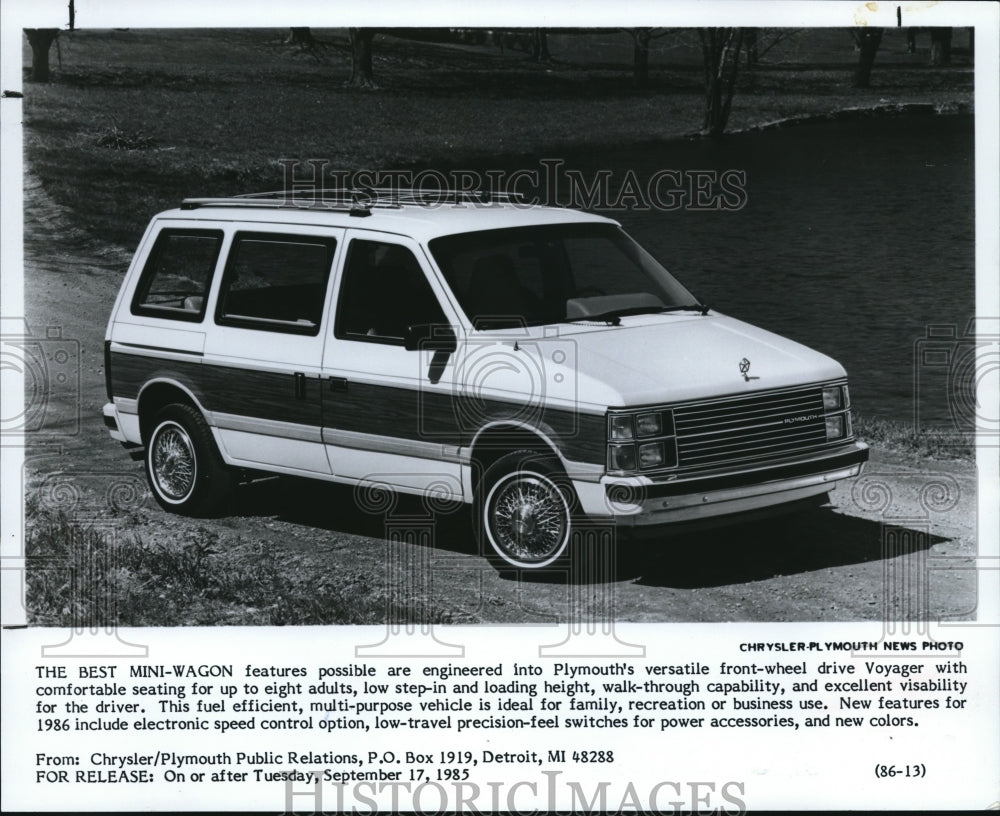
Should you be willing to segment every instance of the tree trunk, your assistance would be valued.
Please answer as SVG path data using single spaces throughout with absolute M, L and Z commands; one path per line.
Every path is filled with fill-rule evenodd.
M 868 88 L 870 84 L 870 78 L 876 55 L 882 39 L 883 29 L 874 27 L 865 27 L 858 29 L 852 29 L 852 34 L 859 49 L 859 59 L 853 77 L 853 88 Z
M 24 29 L 32 51 L 32 69 L 31 80 L 38 82 L 48 82 L 50 78 L 49 57 L 49 51 L 59 32 L 59 29 Z
M 643 88 L 647 86 L 649 75 L 649 45 L 652 32 L 648 29 L 632 29 L 630 32 L 633 39 L 633 80 L 636 87 Z
M 69 0 L 68 7 L 69 14 L 68 27 L 70 31 L 75 31 L 75 0 Z
M 547 40 L 547 34 L 545 30 L 541 28 L 535 28 L 533 34 L 532 49 L 531 53 L 533 61 L 538 62 L 551 62 L 551 57 L 548 49 Z
M 298 45 L 308 48 L 315 47 L 315 40 L 312 35 L 310 27 L 291 27 L 289 36 L 285 43 L 289 44 Z
M 366 88 L 377 88 L 373 78 L 372 55 L 372 43 L 376 30 L 364 28 L 350 28 L 349 32 L 352 57 L 352 70 L 351 75 L 346 85 L 353 87 Z
M 743 30 L 739 28 L 704 28 L 699 30 L 702 50 L 706 100 L 705 113 L 701 134 L 716 137 L 723 133 L 727 124 L 733 98 L 743 37 Z
M 758 28 L 747 28 L 745 32 L 746 52 L 746 64 L 748 68 L 753 68 L 757 63 L 759 58 L 758 51 Z
M 937 67 L 949 65 L 950 63 L 952 40 L 952 28 L 931 28 L 931 51 L 930 64 Z

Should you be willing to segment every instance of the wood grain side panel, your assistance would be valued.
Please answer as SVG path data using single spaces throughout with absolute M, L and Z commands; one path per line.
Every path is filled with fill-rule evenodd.
M 275 373 L 207 364 L 203 366 L 201 385 L 208 400 L 206 407 L 213 411 L 315 426 L 321 426 L 320 380 L 316 376 L 304 378 L 302 397 L 296 397 L 296 381 L 293 373 Z
M 194 361 L 167 360 L 136 354 L 111 351 L 111 381 L 113 396 L 136 399 L 143 385 L 151 380 L 164 379 L 175 381 L 188 389 L 206 410 L 315 426 L 321 426 L 320 380 L 316 377 L 305 378 L 303 398 L 297 397 L 294 373 L 266 372 Z
M 304 382 L 304 398 L 297 398 L 294 373 L 265 372 L 195 361 L 164 360 L 138 354 L 111 351 L 111 379 L 113 396 L 136 400 L 144 383 L 159 378 L 174 380 L 187 388 L 208 411 L 455 446 L 468 446 L 480 428 L 491 422 L 507 420 L 543 428 L 567 460 L 603 465 L 605 458 L 605 420 L 603 416 L 492 400 L 482 400 L 446 393 L 349 382 L 345 391 L 326 379 L 307 377 Z
M 350 382 L 344 391 L 327 387 L 323 395 L 323 426 L 349 431 L 433 442 L 445 445 L 468 446 L 481 427 L 493 422 L 507 420 L 547 430 L 547 434 L 567 459 L 603 465 L 605 458 L 605 417 L 564 410 L 521 405 L 497 400 L 481 400 L 459 395 Z

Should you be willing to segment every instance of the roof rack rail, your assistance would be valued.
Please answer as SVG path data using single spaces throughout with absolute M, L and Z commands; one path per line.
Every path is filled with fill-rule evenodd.
M 370 215 L 373 208 L 399 209 L 405 206 L 428 206 L 448 204 L 470 204 L 525 203 L 524 195 L 514 192 L 497 192 L 478 190 L 463 190 L 441 189 L 430 190 L 390 188 L 321 188 L 297 187 L 292 189 L 249 193 L 228 197 L 186 198 L 182 200 L 181 209 L 187 210 L 210 206 L 315 209 L 339 211 L 361 216 Z

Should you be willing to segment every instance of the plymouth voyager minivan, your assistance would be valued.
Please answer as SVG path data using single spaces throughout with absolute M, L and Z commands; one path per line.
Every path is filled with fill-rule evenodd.
M 271 472 L 419 494 L 470 504 L 485 552 L 501 564 L 540 569 L 567 555 L 575 525 L 589 518 L 634 528 L 737 520 L 822 499 L 838 481 L 859 475 L 869 451 L 853 436 L 846 371 L 830 357 L 707 308 L 610 219 L 567 209 L 526 205 L 513 198 L 456 194 L 450 198 L 368 191 L 257 194 L 223 199 L 191 199 L 152 218 L 121 288 L 108 325 L 104 352 L 108 400 L 102 412 L 112 437 L 131 447 L 142 446 L 151 493 L 167 511 L 199 515 L 223 511 L 243 473 Z

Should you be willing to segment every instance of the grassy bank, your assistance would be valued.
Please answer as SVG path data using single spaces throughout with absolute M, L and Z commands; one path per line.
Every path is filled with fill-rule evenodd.
M 426 599 L 393 599 L 380 576 L 359 572 L 318 575 L 300 560 L 266 545 L 223 539 L 217 530 L 192 526 L 180 535 L 163 541 L 146 536 L 137 524 L 119 521 L 112 524 L 77 520 L 62 513 L 39 508 L 37 497 L 29 495 L 26 507 L 27 593 L 30 625 L 90 628 L 121 626 L 248 625 L 382 624 L 386 622 L 463 623 L 465 619 Z
M 917 458 L 948 459 L 973 461 L 975 457 L 975 436 L 971 433 L 945 429 L 919 430 L 908 423 L 855 414 L 852 418 L 854 430 L 857 436 L 876 450 L 884 450 Z
M 583 148 L 610 152 L 617 145 L 685 136 L 699 130 L 703 111 L 702 70 L 694 40 L 674 40 L 653 54 L 649 87 L 640 90 L 632 86 L 626 34 L 619 32 L 551 38 L 552 64 L 534 64 L 516 50 L 423 43 L 380 35 L 375 44 L 375 91 L 344 88 L 351 64 L 343 31 L 315 31 L 321 45 L 311 52 L 283 43 L 283 30 L 169 31 L 79 31 L 62 35 L 60 64 L 50 85 L 25 84 L 25 142 L 28 167 L 56 202 L 97 240 L 132 249 L 150 213 L 174 205 L 185 195 L 224 195 L 283 186 L 280 159 L 323 159 L 331 170 L 490 166 L 491 157 L 556 156 Z M 856 55 L 844 30 L 804 31 L 769 51 L 754 71 L 742 73 L 730 121 L 732 131 L 783 119 L 826 114 L 846 108 L 922 103 L 943 108 L 971 105 L 973 78 L 968 55 L 957 50 L 952 68 L 929 69 L 925 42 L 916 55 L 906 54 L 903 32 L 887 32 L 870 88 L 859 92 L 849 86 Z

